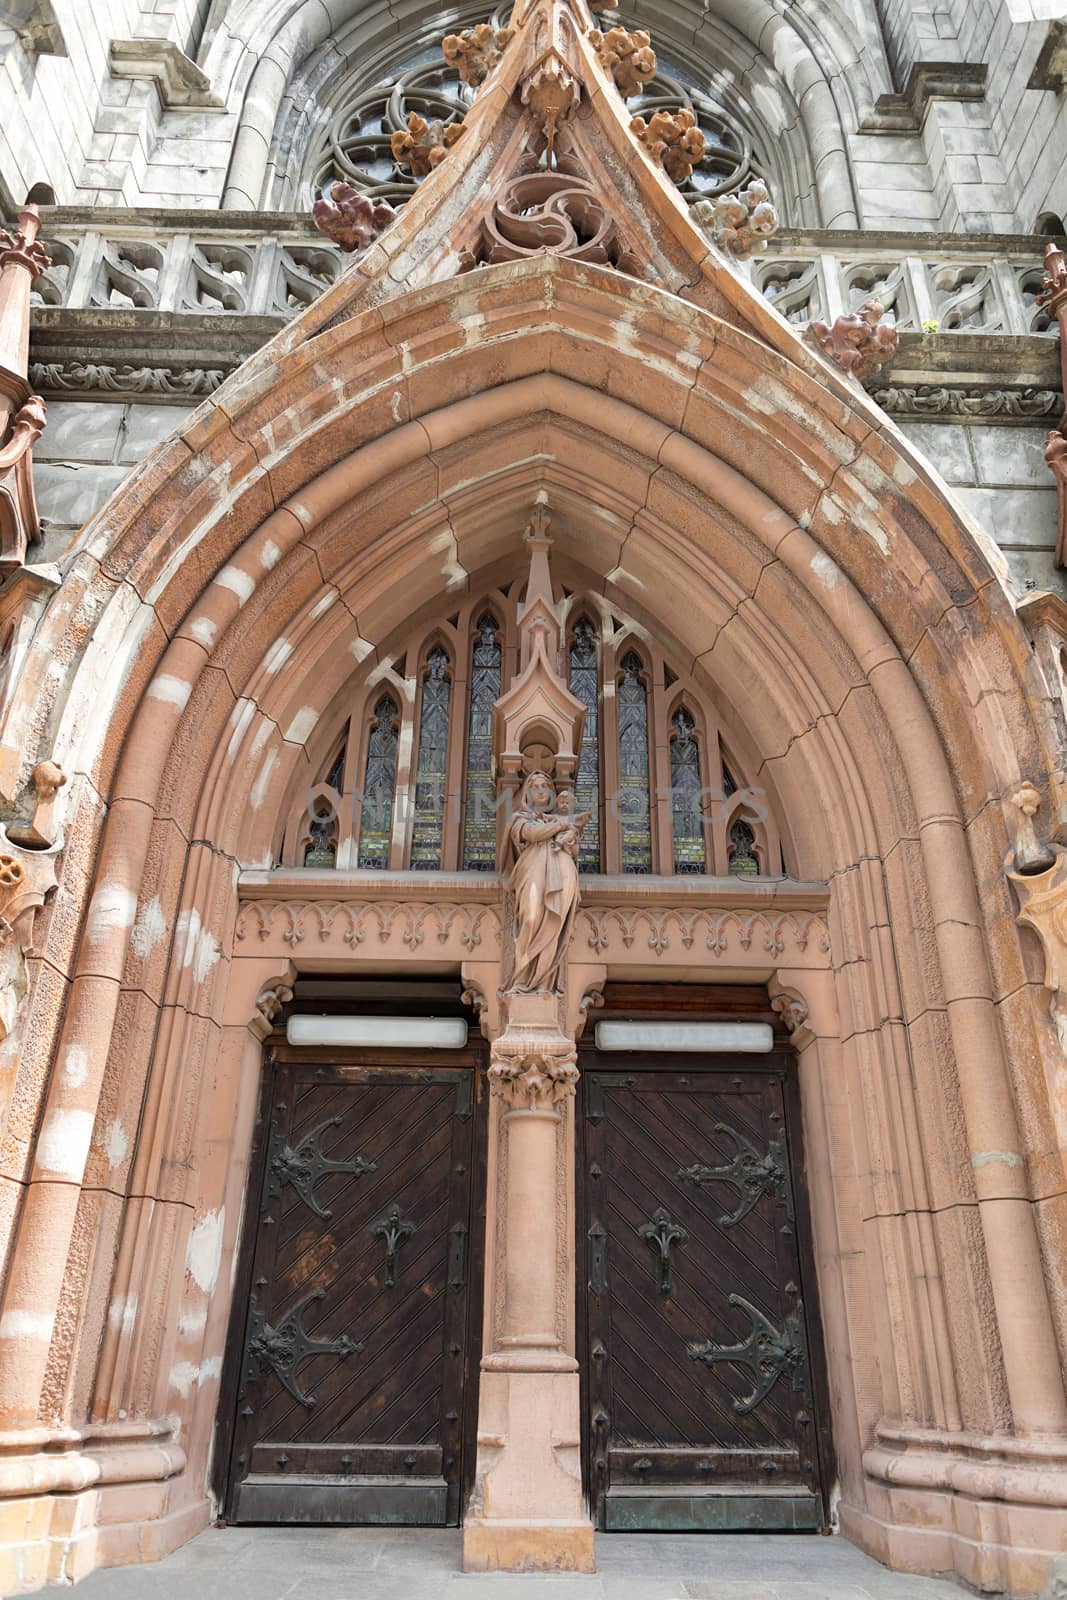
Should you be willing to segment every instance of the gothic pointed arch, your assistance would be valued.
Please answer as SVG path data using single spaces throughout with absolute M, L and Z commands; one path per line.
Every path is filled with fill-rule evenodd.
M 373 745 L 384 797 L 413 780 L 396 724 L 412 714 L 416 686 L 394 638 L 424 614 L 429 629 L 494 591 L 518 605 L 531 508 L 551 502 L 554 575 L 577 595 L 591 572 L 638 680 L 657 673 L 656 618 L 669 618 L 675 674 L 713 682 L 746 722 L 726 751 L 739 793 L 767 778 L 788 831 L 791 883 L 740 884 L 664 905 L 660 874 L 581 912 L 582 980 L 677 961 L 770 977 L 808 1004 L 801 1076 L 834 1386 L 843 1527 L 894 1562 L 973 1574 L 973 1517 L 989 1521 L 988 1567 L 1024 1591 L 1035 1552 L 1055 1550 L 1067 1501 L 1062 1175 L 1051 1161 L 1061 1112 L 1048 1086 L 1060 1068 L 1002 870 L 1019 826 L 1012 797 L 1028 778 L 1060 854 L 1057 725 L 992 548 L 871 400 L 797 337 L 700 234 L 671 184 L 643 153 L 589 43 L 549 0 L 530 0 L 515 41 L 468 117 L 466 132 L 378 242 L 148 458 L 79 537 L 64 592 L 48 604 L 14 687 L 3 735 L 30 771 L 47 750 L 73 778 L 60 803 L 82 812 L 88 844 L 39 916 L 3 1160 L 13 1207 L 2 1215 L 6 1323 L 0 1323 L 0 1382 L 8 1427 L 47 1431 L 58 1528 L 86 1480 L 103 1503 L 120 1478 L 148 1486 L 163 1542 L 206 1522 L 213 1418 L 262 1051 L 261 997 L 295 970 L 421 960 L 499 970 L 502 942 L 492 874 L 464 900 L 417 898 L 382 822 L 352 827 L 374 847 L 350 884 L 279 908 L 274 858 L 296 793 L 323 770 L 315 729 L 361 666 L 363 699 L 349 708 L 364 788 Z M 569 81 L 586 97 L 570 151 L 616 221 L 628 266 L 541 252 L 474 266 L 487 212 L 523 137 L 541 154 Z M 560 24 L 551 50 L 533 51 L 536 24 Z M 17 1468 L 39 1485 L 37 1443 Z M 567 1476 L 545 1435 L 546 1472 Z

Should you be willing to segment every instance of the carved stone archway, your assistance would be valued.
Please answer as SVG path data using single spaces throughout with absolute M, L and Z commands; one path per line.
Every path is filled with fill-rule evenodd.
M 1063 1158 L 1049 1084 L 1060 1070 L 1037 967 L 1021 943 L 1004 866 L 1018 821 L 1011 797 L 1027 778 L 1062 832 L 1051 705 L 999 578 L 999 559 L 870 401 L 807 347 L 708 244 L 640 146 L 585 34 L 586 5 L 533 0 L 457 143 L 409 206 L 348 273 L 146 460 L 81 537 L 60 591 L 46 606 L 5 707 L 0 744 L 21 756 L 13 794 L 47 755 L 71 778 L 58 801 L 69 845 L 28 957 L 23 1047 L 2 1141 L 4 1298 L 0 1330 L 3 1483 L 16 1514 L 41 1531 L 24 1568 L 32 1576 L 154 1554 L 179 1542 L 211 1516 L 206 1481 L 241 1180 L 268 992 L 300 970 L 409 970 L 421 960 L 482 987 L 489 1030 L 499 1029 L 498 882 L 458 876 L 274 871 L 294 786 L 312 780 L 307 731 L 414 609 L 522 566 L 521 533 L 543 491 L 553 503 L 554 553 L 601 574 L 605 600 L 660 618 L 739 707 L 790 824 L 795 881 L 604 880 L 588 889 L 574 929 L 569 1027 L 600 974 L 723 972 L 772 982 L 796 1035 L 815 1193 L 820 1285 L 830 1337 L 843 1528 L 887 1561 L 1026 1592 L 1039 1584 L 1067 1505 Z M 492 187 L 511 180 L 516 155 L 545 143 L 545 97 L 581 90 L 571 135 L 646 277 L 549 254 L 471 268 Z M 538 23 L 553 31 L 551 51 L 533 51 Z

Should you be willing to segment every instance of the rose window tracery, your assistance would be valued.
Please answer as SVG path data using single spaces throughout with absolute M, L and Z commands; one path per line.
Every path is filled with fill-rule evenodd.
M 439 41 L 424 47 L 388 74 L 368 83 L 363 76 L 352 76 L 336 91 L 338 99 L 305 167 L 306 204 L 323 195 L 339 180 L 350 183 L 363 194 L 400 208 L 427 175 L 415 175 L 395 158 L 390 141 L 409 127 L 411 113 L 446 130 L 460 122 L 475 99 L 477 87 L 461 80 L 458 66 L 443 59 Z M 744 118 L 730 106 L 731 93 L 727 85 L 713 84 L 714 70 L 709 66 L 706 82 L 698 81 L 698 74 L 664 61 L 659 50 L 657 75 L 626 102 L 629 112 L 648 120 L 659 111 L 691 110 L 705 141 L 705 155 L 677 186 L 690 203 L 743 189 L 752 179 L 768 177 L 768 164 L 743 127 Z M 487 24 L 495 31 L 506 30 L 511 7 L 503 6 L 491 14 Z M 629 27 L 624 11 L 606 11 L 597 21 L 608 31 L 618 21 Z M 455 26 L 467 25 L 465 12 Z M 483 12 L 474 21 L 487 22 Z

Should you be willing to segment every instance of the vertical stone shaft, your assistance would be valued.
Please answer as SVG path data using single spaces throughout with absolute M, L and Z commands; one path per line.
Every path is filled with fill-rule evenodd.
M 508 1151 L 507 1192 L 508 1239 L 504 1279 L 505 1301 L 501 1347 L 517 1350 L 561 1350 L 555 1302 L 558 1259 L 556 1185 L 557 1143 L 562 1119 L 559 1111 L 549 1106 L 509 1110 L 503 1114 Z

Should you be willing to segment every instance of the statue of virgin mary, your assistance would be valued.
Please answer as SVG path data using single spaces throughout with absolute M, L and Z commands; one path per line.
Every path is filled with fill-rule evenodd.
M 509 824 L 504 848 L 504 884 L 514 894 L 515 916 L 514 930 L 515 964 L 510 990 L 521 993 L 559 993 L 560 972 L 570 939 L 579 902 L 578 856 L 580 839 L 589 813 L 573 817 L 569 811 L 569 795 L 560 796 L 558 811 L 554 783 L 544 772 L 531 772 L 520 791 L 519 806 Z

